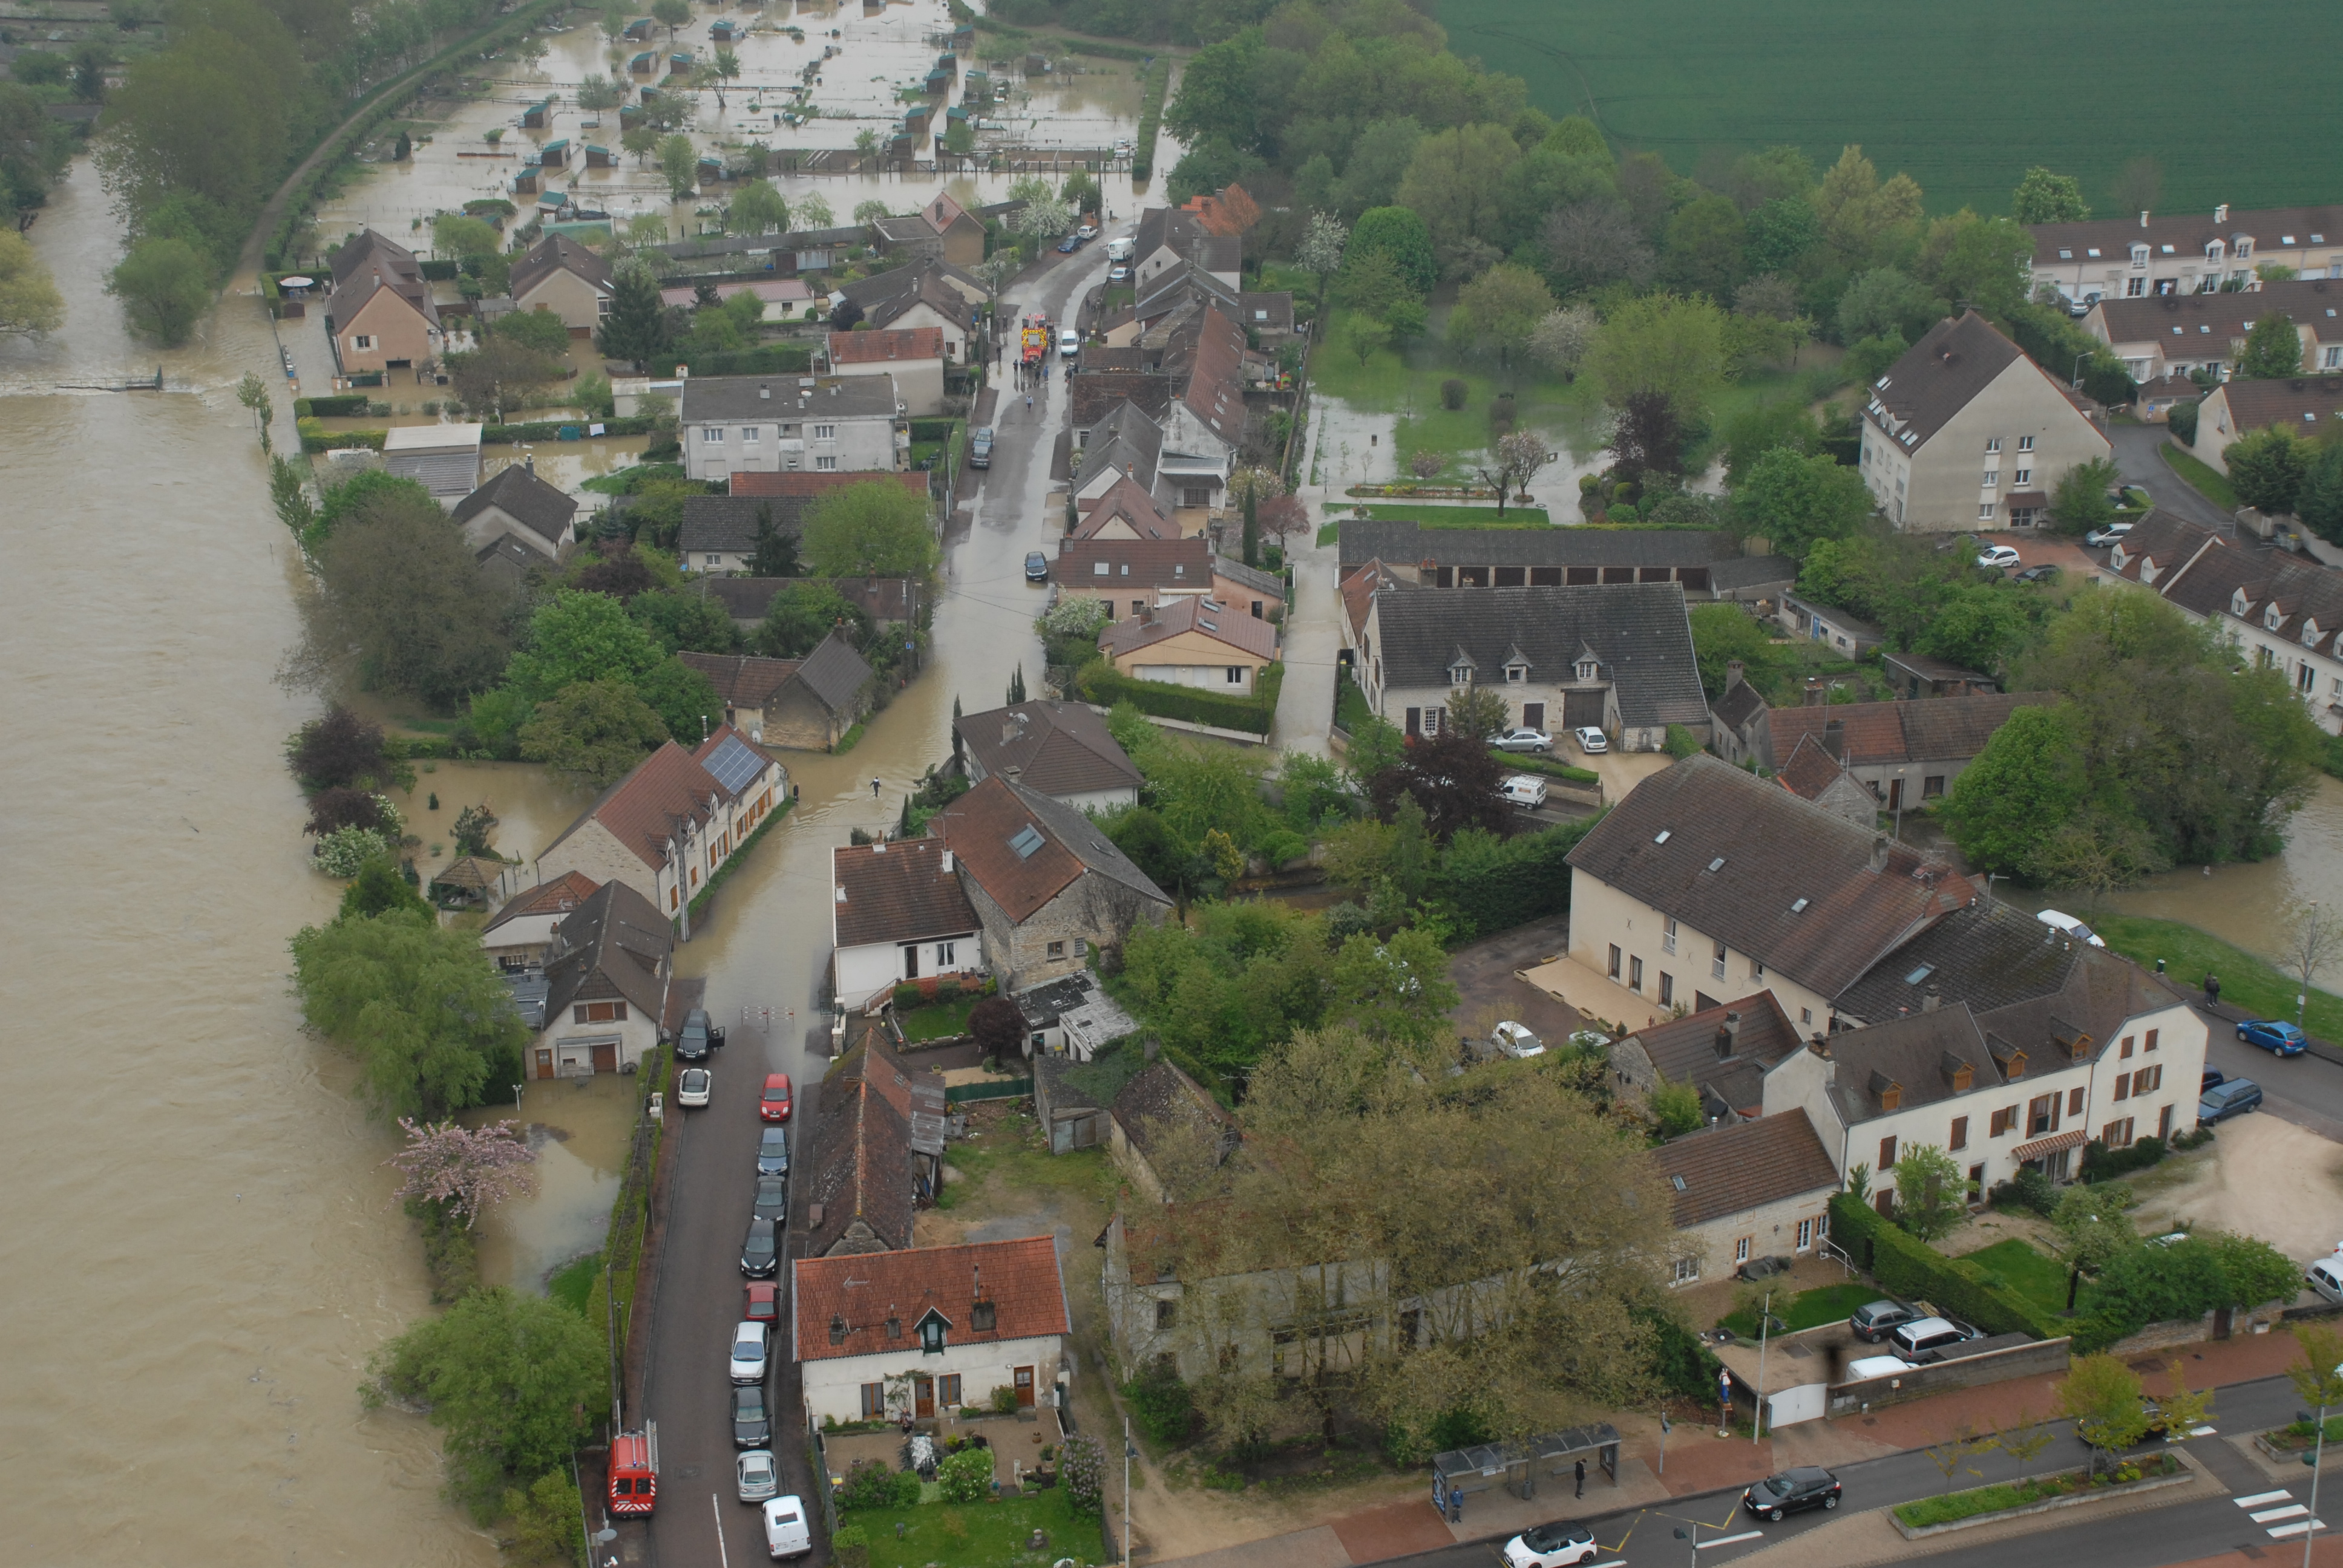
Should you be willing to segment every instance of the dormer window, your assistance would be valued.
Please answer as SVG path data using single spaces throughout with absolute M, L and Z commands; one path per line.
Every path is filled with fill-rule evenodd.
M 1472 667 L 1462 665 L 1452 667 L 1449 675 L 1452 686 L 1462 687 L 1469 685 L 1472 678 Z
M 891 1310 L 885 1322 L 885 1336 L 888 1341 L 900 1340 L 902 1326 L 899 1316 Z
M 1515 664 L 1507 666 L 1505 669 L 1505 678 L 1508 683 L 1523 683 L 1527 681 L 1528 670 L 1525 665 Z
M 1594 660 L 1585 659 L 1578 662 L 1575 668 L 1576 678 L 1581 682 L 1593 682 L 1597 678 L 1600 668 Z
M 2217 240 L 2207 243 L 2205 248 L 2206 259 L 2217 265 L 2223 257 L 2225 248 L 2222 242 Z
M 1900 1109 L 1902 1091 L 1901 1085 L 1875 1070 L 1871 1075 L 1869 1086 L 1876 1098 L 1882 1112 L 1892 1112 Z
M 843 1342 L 848 1333 L 848 1326 L 841 1315 L 834 1313 L 829 1323 L 829 1332 L 830 1340 L 832 1344 L 839 1344 Z
M 2279 628 L 2283 618 L 2279 607 L 2274 602 L 2265 609 L 2264 620 L 2266 628 L 2274 631 Z
M 2240 259 L 2249 257 L 2253 252 L 2253 242 L 2249 237 L 2239 236 L 2236 239 L 2234 248 L 2236 256 Z
M 2313 618 L 2307 621 L 2301 632 L 2301 639 L 2306 647 L 2314 647 L 2322 640 L 2322 632 L 2317 621 Z
M 931 1312 L 920 1322 L 919 1332 L 922 1352 L 926 1354 L 942 1354 L 945 1349 L 945 1323 L 940 1314 Z
M 2143 243 L 2131 246 L 2131 262 L 2136 266 L 2145 266 L 2148 260 L 2149 247 Z
M 2232 614 L 2242 617 L 2248 612 L 2248 602 L 2242 589 L 2234 590 L 2230 608 Z

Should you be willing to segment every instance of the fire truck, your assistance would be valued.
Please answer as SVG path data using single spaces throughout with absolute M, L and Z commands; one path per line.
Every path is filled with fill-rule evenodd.
M 1048 354 L 1051 337 L 1050 324 L 1045 315 L 1035 313 L 1025 316 L 1021 322 L 1021 360 L 1028 368 L 1044 363 Z
M 618 1432 L 611 1441 L 608 1465 L 608 1503 L 613 1515 L 647 1516 L 653 1512 L 656 1501 L 658 1457 L 655 1429 L 649 1432 Z

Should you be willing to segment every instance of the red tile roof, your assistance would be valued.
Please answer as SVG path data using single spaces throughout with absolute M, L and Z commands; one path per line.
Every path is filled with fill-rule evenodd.
M 1799 1108 L 1753 1121 L 1724 1125 L 1686 1135 L 1649 1151 L 1654 1167 L 1670 1185 L 1674 1223 L 1681 1229 L 1805 1194 L 1816 1194 L 1816 1205 L 1838 1186 L 1838 1175 L 1805 1109 Z
M 611 788 L 548 849 L 548 853 L 590 820 L 599 822 L 620 844 L 654 869 L 667 863 L 667 841 L 681 819 L 701 826 L 708 819 L 709 799 L 722 793 L 716 781 L 690 753 L 671 739 Z
M 914 1352 L 919 1344 L 918 1324 L 932 1311 L 945 1320 L 947 1343 L 990 1343 L 1067 1334 L 1071 1322 L 1053 1237 L 1044 1235 L 1007 1241 L 800 1260 L 793 1264 L 792 1357 L 800 1362 L 845 1357 Z M 979 1302 L 990 1303 L 994 1327 L 976 1327 Z
M 924 498 L 929 492 L 929 475 L 916 471 L 891 473 L 880 471 L 737 471 L 731 477 L 730 494 L 735 497 L 797 497 L 820 496 L 853 484 L 892 479 Z
M 564 914 L 580 905 L 601 886 L 580 871 L 573 869 L 508 902 L 483 928 L 484 934 L 512 920 L 534 915 Z
M 677 656 L 683 664 L 707 677 L 720 699 L 729 706 L 762 709 L 799 669 L 802 661 L 742 655 L 719 655 L 684 651 Z
M 835 945 L 842 948 L 977 933 L 980 926 L 954 870 L 947 866 L 944 841 L 930 838 L 833 849 L 833 916 Z
M 1098 874 L 1155 902 L 1168 905 L 1171 900 L 1110 841 L 1089 815 L 997 775 L 983 781 L 938 814 L 930 829 L 956 852 L 961 869 L 1015 922 L 1023 922 L 1087 872 Z
M 1274 662 L 1277 657 L 1277 629 L 1267 621 L 1202 598 L 1183 598 L 1155 611 L 1151 621 L 1132 618 L 1114 623 L 1101 634 L 1101 648 L 1118 660 L 1189 631 L 1216 640 L 1242 652 Z
M 883 363 L 897 360 L 943 359 L 946 347 L 940 327 L 918 327 L 914 328 L 830 333 L 827 350 L 833 364 Z
M 1197 331 L 1193 359 L 1187 388 L 1182 400 L 1195 417 L 1232 447 L 1242 441 L 1247 417 L 1241 376 L 1245 343 L 1242 328 L 1215 308 L 1208 308 Z
M 1062 590 L 1086 589 L 1114 592 L 1141 588 L 1183 588 L 1209 593 L 1212 583 L 1211 541 L 1201 535 L 1186 538 L 1127 539 L 1091 538 L 1070 538 L 1060 547 L 1057 577 Z

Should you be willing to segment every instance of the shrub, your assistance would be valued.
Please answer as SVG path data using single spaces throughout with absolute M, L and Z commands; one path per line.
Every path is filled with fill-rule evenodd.
M 1014 1414 L 1019 1407 L 1018 1396 L 1013 1387 L 1001 1384 L 990 1391 L 988 1401 L 990 1409 L 993 1412 L 1002 1414 Z
M 392 855 L 392 845 L 379 831 L 350 825 L 322 836 L 313 856 L 317 870 L 341 880 L 356 877 L 368 859 Z
M 1087 1433 L 1075 1433 L 1066 1439 L 1061 1463 L 1061 1478 L 1070 1503 L 1078 1513 L 1095 1514 L 1101 1510 L 1105 1475 L 1105 1456 L 1098 1439 Z
M 1704 1400 L 1714 1397 L 1721 1362 L 1693 1331 L 1658 1307 L 1636 1309 L 1634 1315 L 1652 1328 L 1654 1369 L 1664 1390 L 1681 1398 Z
M 870 1537 L 868 1530 L 860 1523 L 841 1525 L 831 1536 L 831 1560 L 841 1568 L 867 1568 L 870 1553 Z
M 1463 407 L 1469 395 L 1469 385 L 1461 378 L 1444 378 L 1439 390 L 1443 407 L 1449 411 L 1458 411 Z
M 1926 1300 L 1945 1313 L 1968 1321 L 1990 1333 L 2022 1332 L 2042 1338 L 2056 1338 L 2067 1330 L 2006 1287 L 1986 1282 L 1965 1261 L 1948 1259 L 1885 1220 L 1852 1193 L 1841 1192 L 1830 1200 L 1831 1239 L 1872 1273 L 1883 1288 L 1901 1297 Z
M 838 1493 L 836 1500 L 840 1510 L 881 1510 L 912 1506 L 919 1502 L 920 1481 L 915 1473 L 895 1470 L 877 1459 L 855 1461 Z
M 2174 406 L 2167 413 L 2167 427 L 2174 438 L 2181 442 L 2193 445 L 2196 437 L 2199 408 L 2199 403 L 2190 402 Z
M 1255 853 L 1272 871 L 1309 853 L 1309 842 L 1299 834 L 1286 829 L 1278 829 L 1268 833 L 1255 847 Z
M 1122 1392 L 1139 1427 L 1152 1441 L 1166 1445 L 1181 1443 L 1188 1437 L 1195 1418 L 1192 1392 L 1172 1366 L 1160 1361 L 1123 1385 Z
M 2087 1183 L 2114 1178 L 2154 1165 L 2166 1157 L 2168 1148 L 2162 1139 L 2152 1135 L 2139 1139 L 2122 1150 L 2111 1150 L 2101 1141 L 2094 1140 L 2085 1145 L 2079 1179 Z
M 944 1502 L 962 1503 L 982 1502 L 990 1495 L 994 1473 L 993 1455 L 990 1448 L 966 1447 L 944 1459 L 939 1467 L 938 1479 Z M 1014 1393 L 1010 1393 L 1013 1406 Z
M 1994 1191 L 1994 1201 L 2000 1206 L 2026 1209 L 2047 1219 L 2056 1208 L 2057 1195 L 2055 1186 L 2038 1169 L 2028 1166 L 2020 1170 L 2012 1181 L 1997 1185 Z
M 1257 678 L 1252 697 L 1229 696 L 1209 689 L 1140 679 L 1122 674 L 1101 659 L 1082 667 L 1074 680 L 1081 699 L 1109 707 L 1127 700 L 1146 714 L 1262 735 L 1270 733 L 1282 677 L 1282 665 L 1269 665 Z

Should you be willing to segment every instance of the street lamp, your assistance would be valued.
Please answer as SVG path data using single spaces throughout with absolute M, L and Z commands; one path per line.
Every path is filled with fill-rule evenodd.
M 1894 836 L 1900 841 L 1900 829 L 1901 814 L 1904 808 L 1904 792 L 1902 789 L 1906 769 L 1900 767 L 1896 769 L 1895 785 L 1893 792 L 1895 799 L 1894 817 L 1895 822 Z
M 1698 1527 L 1696 1523 L 1688 1530 L 1684 1528 L 1676 1528 L 1674 1532 L 1674 1538 L 1680 1541 L 1688 1541 L 1692 1543 L 1690 1562 L 1696 1566 L 1698 1563 L 1697 1553 L 1698 1546 L 1696 1536 Z

